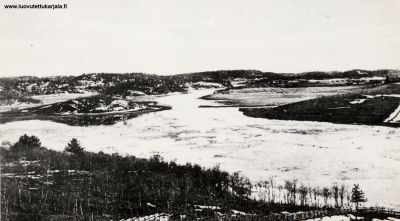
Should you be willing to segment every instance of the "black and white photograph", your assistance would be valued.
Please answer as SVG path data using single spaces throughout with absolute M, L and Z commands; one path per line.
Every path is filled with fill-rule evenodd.
M 396 0 L 51 0 L 0 0 L 0 221 L 7 221 L 238 221 L 400 221 L 400 1 Z

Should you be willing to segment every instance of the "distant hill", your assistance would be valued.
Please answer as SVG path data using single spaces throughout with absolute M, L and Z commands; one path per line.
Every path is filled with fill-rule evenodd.
M 192 84 L 198 82 L 209 82 L 221 84 L 229 88 L 234 86 L 235 81 L 241 81 L 243 86 L 262 87 L 269 84 L 273 81 L 304 80 L 316 79 L 349 78 L 376 77 L 384 77 L 391 81 L 400 81 L 400 71 L 396 70 L 361 70 L 357 69 L 343 72 L 318 72 L 320 71 L 297 73 L 284 73 L 264 72 L 257 70 L 223 70 L 200 72 L 163 76 L 151 74 L 139 73 L 92 73 L 75 76 L 36 77 L 30 76 L 0 78 L 0 86 L 1 90 L 14 90 L 26 95 L 65 93 L 81 93 L 85 91 L 95 91 L 101 93 L 112 94 L 129 95 L 129 91 L 138 91 L 147 94 L 162 94 L 172 92 L 184 91 Z

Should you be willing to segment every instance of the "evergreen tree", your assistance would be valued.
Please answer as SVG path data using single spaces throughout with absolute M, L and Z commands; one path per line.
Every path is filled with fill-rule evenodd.
M 76 138 L 73 138 L 67 145 L 65 149 L 65 151 L 73 154 L 76 155 L 82 154 L 84 150 L 83 146 L 82 148 L 79 142 Z
M 360 188 L 358 184 L 355 184 L 353 188 L 352 189 L 351 199 L 350 201 L 354 203 L 355 203 L 356 211 L 358 211 L 359 203 L 366 202 L 367 200 L 364 195 L 364 193 Z

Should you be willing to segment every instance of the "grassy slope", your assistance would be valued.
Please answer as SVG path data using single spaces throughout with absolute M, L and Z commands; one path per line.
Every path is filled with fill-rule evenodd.
M 258 88 L 253 88 L 231 89 L 230 90 L 216 93 L 202 97 L 202 99 L 211 100 L 215 100 L 219 103 L 229 106 L 242 106 L 246 107 L 269 106 L 278 106 L 324 96 L 329 96 L 341 94 L 355 93 L 363 90 L 364 86 L 345 86 L 343 87 L 309 87 L 287 88 L 270 87 Z
M 273 119 L 288 120 L 316 121 L 351 124 L 384 125 L 383 121 L 399 106 L 400 98 L 396 97 L 377 96 L 373 98 L 367 99 L 366 95 L 392 94 L 400 92 L 400 85 L 392 84 L 374 88 L 366 89 L 357 94 L 352 94 L 323 97 L 314 99 L 285 105 L 270 109 L 259 108 L 257 109 L 239 109 L 247 116 Z M 349 103 L 358 99 L 366 99 L 364 102 L 356 104 Z M 400 126 L 397 124 L 389 124 L 392 126 Z

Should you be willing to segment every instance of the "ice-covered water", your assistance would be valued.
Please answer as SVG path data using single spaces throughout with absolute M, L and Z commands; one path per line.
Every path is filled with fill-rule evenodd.
M 159 103 L 170 105 L 174 109 L 143 115 L 130 120 L 126 124 L 118 123 L 112 126 L 94 126 L 84 127 L 72 126 L 46 121 L 29 121 L 13 122 L 0 125 L 0 140 L 14 142 L 24 133 L 38 136 L 46 147 L 62 151 L 70 139 L 77 138 L 88 151 L 117 152 L 123 154 L 130 154 L 140 157 L 149 157 L 155 154 L 159 154 L 168 160 L 175 160 L 179 163 L 191 162 L 210 167 L 220 164 L 221 168 L 230 172 L 240 171 L 253 180 L 265 179 L 275 175 L 279 179 L 297 179 L 301 182 L 312 185 L 330 186 L 335 182 L 350 186 L 357 182 L 366 193 L 369 205 L 389 206 L 400 209 L 400 129 L 385 127 L 335 124 L 330 123 L 271 120 L 245 117 L 237 108 L 198 108 L 199 105 L 212 105 L 213 101 L 201 100 L 196 98 L 212 93 L 212 90 L 199 90 L 184 94 L 176 94 L 155 98 Z

